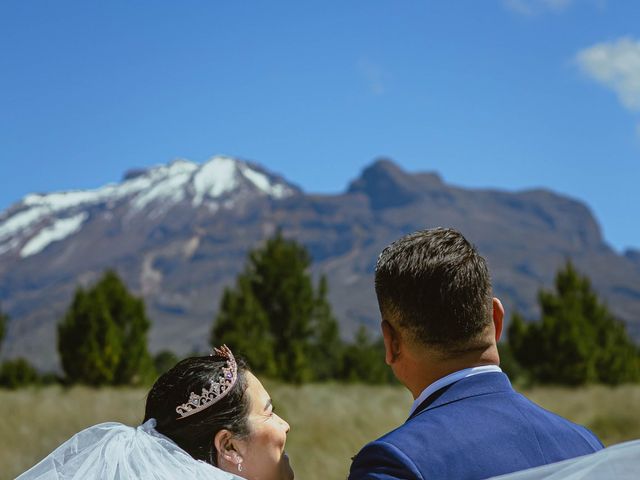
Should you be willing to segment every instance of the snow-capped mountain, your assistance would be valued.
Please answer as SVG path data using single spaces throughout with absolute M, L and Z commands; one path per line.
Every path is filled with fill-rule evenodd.
M 201 165 L 187 160 L 177 160 L 169 164 L 127 174 L 123 182 L 118 184 L 110 184 L 97 189 L 28 195 L 19 203 L 0 215 L 0 256 L 17 252 L 21 258 L 37 255 L 50 245 L 72 236 L 81 230 L 97 211 L 108 217 L 110 212 L 126 204 L 125 221 L 135 221 L 143 217 L 156 219 L 175 207 L 186 203 L 194 208 L 205 207 L 212 213 L 222 208 L 231 209 L 239 202 L 258 197 L 282 199 L 300 192 L 297 188 L 254 164 L 223 156 L 218 156 Z
M 462 231 L 488 259 L 495 293 L 502 299 L 509 315 L 516 309 L 528 319 L 538 316 L 536 297 L 539 288 L 551 288 L 556 270 L 570 257 L 579 270 L 591 278 L 594 286 L 619 318 L 625 320 L 633 336 L 640 340 L 640 263 L 635 251 L 619 256 L 605 242 L 595 219 L 586 204 L 546 190 L 514 192 L 466 189 L 447 185 L 436 173 L 407 173 L 390 161 L 377 161 L 365 169 L 342 193 L 334 195 L 310 195 L 255 164 L 226 157 L 216 157 L 201 165 L 183 160 L 145 170 L 127 172 L 122 182 L 93 190 L 30 195 L 0 214 L 0 305 L 12 317 L 1 353 L 5 357 L 25 356 L 44 371 L 57 368 L 56 327 L 68 307 L 76 287 L 92 285 L 107 269 L 116 269 L 134 293 L 144 298 L 152 325 L 149 344 L 153 352 L 167 347 L 181 354 L 206 350 L 209 333 L 224 288 L 232 283 L 245 263 L 247 251 L 281 228 L 284 234 L 305 244 L 314 260 L 314 273 L 325 273 L 329 281 L 329 298 L 347 336 L 363 323 L 376 332 L 380 320 L 371 279 L 376 258 L 384 246 L 404 233 L 432 226 L 452 226 Z

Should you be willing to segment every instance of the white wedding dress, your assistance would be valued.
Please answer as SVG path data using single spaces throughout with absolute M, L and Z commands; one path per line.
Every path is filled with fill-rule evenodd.
M 88 428 L 73 436 L 31 469 L 19 476 L 16 480 L 87 480 L 91 479 L 110 480 L 132 480 L 136 479 L 163 480 L 187 479 L 194 480 L 242 480 L 242 478 L 219 469 L 205 462 L 196 460 L 169 439 L 155 430 L 155 420 L 151 419 L 137 428 L 113 422 L 99 424 Z
M 640 478 L 640 439 L 611 446 L 591 454 L 510 474 L 494 477 L 490 480 L 598 480 L 602 479 L 621 480 L 636 480 Z

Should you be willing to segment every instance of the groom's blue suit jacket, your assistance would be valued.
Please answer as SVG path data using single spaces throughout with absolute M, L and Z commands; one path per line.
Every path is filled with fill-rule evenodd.
M 353 460 L 348 480 L 381 479 L 480 479 L 537 466 L 591 453 L 602 448 L 601 442 L 587 429 L 545 410 L 514 391 L 506 375 L 495 371 L 468 377 L 440 390 L 425 400 L 402 426 L 364 447 Z

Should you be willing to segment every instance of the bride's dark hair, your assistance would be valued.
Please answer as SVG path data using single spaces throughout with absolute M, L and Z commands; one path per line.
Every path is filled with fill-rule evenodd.
M 219 378 L 226 363 L 226 359 L 216 355 L 203 357 L 192 357 L 181 361 L 157 379 L 147 396 L 144 422 L 153 417 L 157 422 L 156 430 L 171 439 L 180 447 L 196 459 L 204 461 L 217 466 L 217 454 L 213 440 L 218 431 L 225 429 L 242 438 L 248 436 L 249 428 L 247 419 L 250 406 L 246 392 L 247 386 L 246 374 L 248 367 L 242 359 L 237 359 L 237 380 L 231 391 L 214 404 L 195 414 L 180 419 L 176 407 L 188 401 L 191 392 L 200 393 L 204 387 L 208 388 L 213 380 Z

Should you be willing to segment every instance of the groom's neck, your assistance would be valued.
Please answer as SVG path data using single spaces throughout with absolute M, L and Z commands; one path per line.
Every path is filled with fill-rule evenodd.
M 441 378 L 463 369 L 486 365 L 499 365 L 499 354 L 494 342 L 484 348 L 461 353 L 457 352 L 445 352 L 438 350 L 425 348 L 417 352 L 412 352 L 403 359 L 405 364 L 402 369 L 402 378 L 399 378 L 412 394 L 415 399 L 430 385 Z

